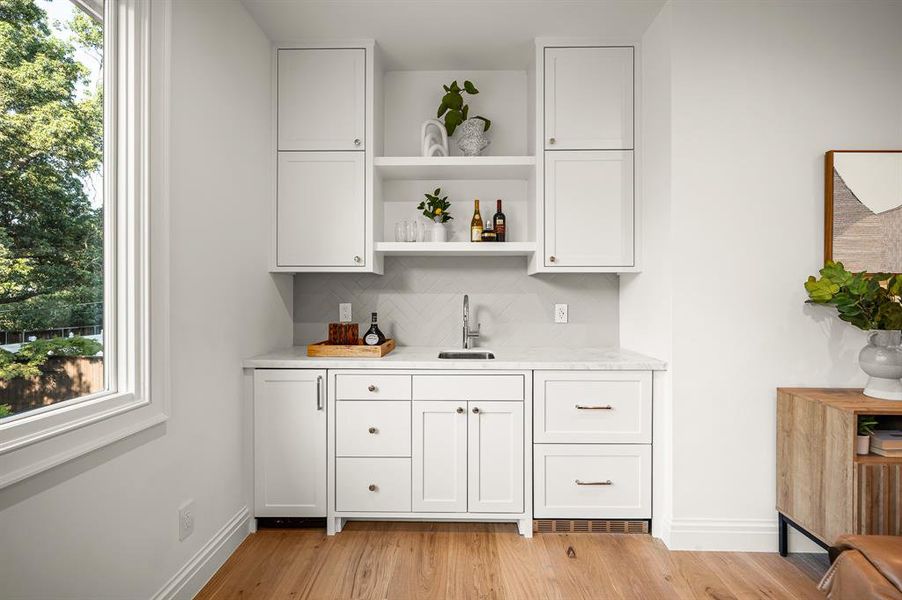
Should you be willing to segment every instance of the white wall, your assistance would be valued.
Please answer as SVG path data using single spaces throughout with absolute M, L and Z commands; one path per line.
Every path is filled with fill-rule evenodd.
M 152 596 L 233 517 L 248 504 L 244 467 L 242 358 L 291 342 L 291 279 L 275 279 L 267 273 L 269 222 L 266 201 L 272 180 L 270 152 L 270 53 L 268 40 L 237 1 L 197 2 L 178 0 L 172 8 L 172 88 L 171 211 L 172 415 L 167 423 L 0 491 L 0 594 L 5 598 L 77 598 L 144 599 Z M 196 500 L 196 529 L 184 543 L 177 540 L 177 508 L 187 498 Z
M 642 244 L 640 251 L 641 273 L 620 275 L 620 343 L 624 347 L 656 357 L 669 363 L 672 359 L 672 302 L 671 215 L 671 67 L 672 10 L 669 4 L 664 6 L 641 39 L 641 105 L 638 147 L 640 180 L 637 186 L 637 195 L 640 201 L 639 221 Z M 672 468 L 672 440 L 671 371 L 655 372 L 654 388 L 654 479 L 653 534 L 666 540 L 671 516 L 672 490 L 670 475 Z
M 805 308 L 802 283 L 822 262 L 823 154 L 831 148 L 898 148 L 902 142 L 902 4 L 878 2 L 782 3 L 677 1 L 672 3 L 672 163 L 671 216 L 673 276 L 673 517 L 671 541 L 676 548 L 775 549 L 775 388 L 779 386 L 855 386 L 864 383 L 856 361 L 865 336 L 824 311 Z

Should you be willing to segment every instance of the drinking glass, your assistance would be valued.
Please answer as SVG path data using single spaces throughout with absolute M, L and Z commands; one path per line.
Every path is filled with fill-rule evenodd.
M 406 242 L 406 229 L 405 222 L 401 221 L 395 223 L 395 242 Z
M 407 242 L 417 242 L 417 223 L 414 219 L 410 221 L 405 221 L 407 234 L 406 239 Z

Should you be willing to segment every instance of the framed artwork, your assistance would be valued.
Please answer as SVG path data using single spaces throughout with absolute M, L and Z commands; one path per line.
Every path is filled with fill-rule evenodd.
M 902 150 L 833 150 L 827 152 L 825 158 L 825 261 L 831 260 L 842 263 L 850 271 L 902 273 Z

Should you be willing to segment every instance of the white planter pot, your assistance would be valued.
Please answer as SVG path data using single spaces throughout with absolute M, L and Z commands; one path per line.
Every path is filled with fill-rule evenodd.
M 860 368 L 870 376 L 863 393 L 868 396 L 881 399 L 902 401 L 902 344 L 902 331 L 871 331 L 868 336 L 868 343 L 861 351 L 859 357 Z
M 869 454 L 870 436 L 868 435 L 858 435 L 856 439 L 856 454 L 861 455 L 865 455 Z
M 429 240 L 432 242 L 447 242 L 447 230 L 443 223 L 437 222 L 432 224 L 429 230 Z

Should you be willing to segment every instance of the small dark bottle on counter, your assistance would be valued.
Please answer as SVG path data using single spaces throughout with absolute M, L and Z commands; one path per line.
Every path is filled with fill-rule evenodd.
M 496 235 L 494 231 L 491 226 L 491 222 L 486 224 L 486 227 L 483 231 L 481 238 L 481 242 L 493 242 L 497 241 Z
M 496 241 L 501 242 L 505 242 L 506 230 L 506 218 L 502 210 L 502 199 L 497 199 L 497 211 L 493 217 L 494 230 Z
M 377 313 L 373 311 L 371 325 L 364 336 L 363 339 L 365 345 L 376 346 L 383 344 L 386 339 L 384 335 L 378 327 L 377 322 Z

